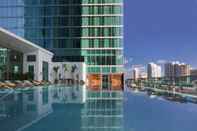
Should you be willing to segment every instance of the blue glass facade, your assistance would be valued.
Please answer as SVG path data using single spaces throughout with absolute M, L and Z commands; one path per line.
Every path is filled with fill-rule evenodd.
M 23 0 L 1 0 L 0 3 L 0 26 L 9 30 L 20 36 L 24 36 L 24 26 L 25 22 L 24 17 L 24 4 Z
M 55 53 L 54 61 L 80 61 L 82 60 L 80 50 L 81 22 L 80 15 L 81 17 L 81 11 L 80 0 L 45 0 L 26 0 L 25 3 L 25 15 L 24 13 L 25 21 L 25 38 L 26 38 Z M 73 4 L 77 4 L 78 5 L 73 5 Z
M 24 37 L 29 40 L 55 53 L 54 61 L 80 61 L 84 58 L 81 57 L 80 49 L 81 45 L 80 46 L 81 26 L 81 11 L 80 0 L 39 0 L 0 0 L 0 26 L 5 28 L 11 31 L 20 36 Z

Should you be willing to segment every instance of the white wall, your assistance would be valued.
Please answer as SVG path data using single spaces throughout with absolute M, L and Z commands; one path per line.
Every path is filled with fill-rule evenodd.
M 53 55 L 48 53 L 41 50 L 37 50 L 37 51 L 24 54 L 23 71 L 23 73 L 27 73 L 28 71 L 28 67 L 29 65 L 33 65 L 34 67 L 34 79 L 37 80 L 41 81 L 43 77 L 42 66 L 43 68 L 43 61 L 48 62 L 49 67 L 48 72 L 49 70 L 49 81 L 54 82 L 55 78 L 56 80 L 56 75 L 53 69 L 53 67 L 58 66 L 59 68 L 57 75 L 57 78 L 60 79 L 72 79 L 77 80 L 77 75 L 79 76 L 79 80 L 81 80 L 85 81 L 86 79 L 86 66 L 84 62 L 52 62 L 52 59 Z M 36 57 L 36 61 L 34 62 L 27 62 L 27 56 L 30 55 L 35 55 Z M 73 66 L 76 66 L 76 69 L 74 73 L 71 72 Z M 66 72 L 64 67 L 66 64 L 67 70 Z M 60 74 L 61 76 L 58 75 Z
M 49 72 L 48 76 L 50 82 L 51 81 L 53 80 L 52 74 L 53 76 L 52 72 L 53 74 L 52 70 L 53 66 L 52 68 L 52 59 L 53 55 L 46 52 L 44 52 L 41 50 L 37 50 L 34 52 L 32 52 L 24 54 L 23 61 L 23 73 L 27 73 L 28 71 L 28 67 L 29 65 L 33 65 L 34 67 L 34 80 L 38 80 L 41 81 L 43 77 L 42 69 L 43 65 L 43 61 L 48 62 L 49 68 Z M 27 56 L 29 55 L 35 55 L 36 57 L 36 61 L 34 62 L 28 62 L 27 60 Z
M 58 65 L 59 69 L 57 75 L 59 80 L 60 79 L 75 79 L 76 81 L 77 77 L 76 78 L 77 74 L 79 76 L 79 80 L 81 80 L 85 81 L 86 79 L 86 64 L 83 62 L 54 62 L 53 65 L 53 67 L 57 67 Z M 72 66 L 77 66 L 77 68 L 74 73 L 71 72 L 72 68 Z M 55 73 L 53 69 L 52 68 L 53 74 L 53 82 L 55 79 Z M 65 71 L 64 65 L 68 66 L 67 67 L 67 71 Z M 59 74 L 61 74 L 61 78 L 59 78 Z
M 31 65 L 35 66 L 34 67 L 34 78 L 35 80 L 39 80 L 38 75 L 36 75 L 40 72 L 38 72 L 39 70 L 38 69 L 39 67 L 37 57 L 38 57 L 37 53 L 38 55 L 38 51 L 34 51 L 36 52 L 32 52 L 24 54 L 23 55 L 23 73 L 27 73 L 28 71 L 28 67 Z M 27 56 L 30 55 L 36 55 L 36 62 L 27 62 Z
M 148 72 L 148 77 L 151 78 L 157 78 L 161 77 L 161 71 L 162 73 L 161 68 L 162 67 L 154 63 L 149 63 L 148 66 L 148 70 L 147 68 Z
M 44 60 L 46 62 L 48 62 L 48 67 L 49 65 L 48 69 L 48 73 L 49 77 L 48 75 L 49 81 L 52 81 L 53 80 L 52 76 L 53 72 L 51 71 L 53 70 L 52 67 L 53 69 L 52 60 L 53 55 L 45 53 L 45 52 L 39 50 L 38 54 L 39 58 L 38 56 L 39 63 L 38 61 L 39 67 L 39 77 L 38 75 L 39 80 L 42 80 L 43 75 L 41 74 L 43 74 L 42 71 L 43 64 Z

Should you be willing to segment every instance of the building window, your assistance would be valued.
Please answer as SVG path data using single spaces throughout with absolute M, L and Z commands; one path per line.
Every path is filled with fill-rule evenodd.
M 19 66 L 14 66 L 14 73 L 18 73 L 19 71 Z
M 43 65 L 42 69 L 43 75 L 43 79 L 44 81 L 48 81 L 48 73 L 49 75 L 48 70 L 49 67 L 48 62 L 43 61 Z
M 34 65 L 29 65 L 28 67 L 29 79 L 33 80 L 34 78 Z
M 36 56 L 34 55 L 28 55 L 27 57 L 27 61 L 30 62 L 35 62 L 36 60 Z

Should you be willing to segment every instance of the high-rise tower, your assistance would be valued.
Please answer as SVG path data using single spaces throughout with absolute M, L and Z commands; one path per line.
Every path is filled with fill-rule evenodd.
M 123 0 L 0 0 L 0 26 L 5 28 L 51 51 L 55 54 L 53 60 L 57 62 L 70 61 L 84 61 L 87 65 L 88 76 L 87 77 L 89 85 L 92 89 L 112 89 L 120 89 L 123 85 Z
M 88 67 L 87 67 L 89 75 L 88 76 L 89 82 L 91 87 L 100 85 L 106 89 L 110 87 L 114 88 L 118 88 L 121 84 L 122 79 L 123 59 L 123 30 L 122 32 L 123 26 L 122 20 L 123 16 L 123 5 L 122 0 L 82 0 L 82 35 L 81 39 L 82 51 L 82 55 L 85 56 L 85 62 L 87 63 Z

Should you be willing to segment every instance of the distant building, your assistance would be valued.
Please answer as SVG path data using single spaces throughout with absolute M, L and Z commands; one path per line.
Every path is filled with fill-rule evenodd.
M 191 68 L 189 64 L 181 63 L 177 61 L 178 62 L 172 62 L 166 63 L 164 69 L 165 67 L 164 71 L 165 69 L 165 78 L 172 81 L 178 81 L 176 80 L 181 79 L 184 80 L 181 78 L 185 78 L 189 76 L 190 76 L 190 70 Z
M 140 75 L 140 78 L 143 79 L 147 79 L 147 77 L 148 77 L 146 72 L 142 72 Z
M 190 72 L 191 81 L 197 80 L 197 69 L 191 69 Z
M 189 76 L 191 74 L 190 69 L 191 69 L 190 65 L 186 64 L 182 63 L 184 64 L 180 64 L 179 67 L 179 76 L 182 76 L 180 77 L 185 76 Z
M 147 74 L 145 70 L 145 67 L 142 65 L 134 65 L 132 68 L 132 79 L 136 80 L 141 79 L 147 79 Z
M 169 79 L 172 80 L 174 78 L 175 78 L 174 68 L 174 64 L 170 63 L 166 63 L 164 67 L 164 76 Z
M 138 80 L 140 77 L 140 72 L 139 68 L 134 68 L 132 71 L 132 77 L 134 80 Z
M 191 69 L 190 71 L 190 75 L 193 76 L 197 76 L 197 69 Z
M 156 79 L 161 77 L 161 66 L 158 65 L 154 63 L 149 63 L 147 69 L 148 80 L 149 79 L 151 79 L 156 78 Z

